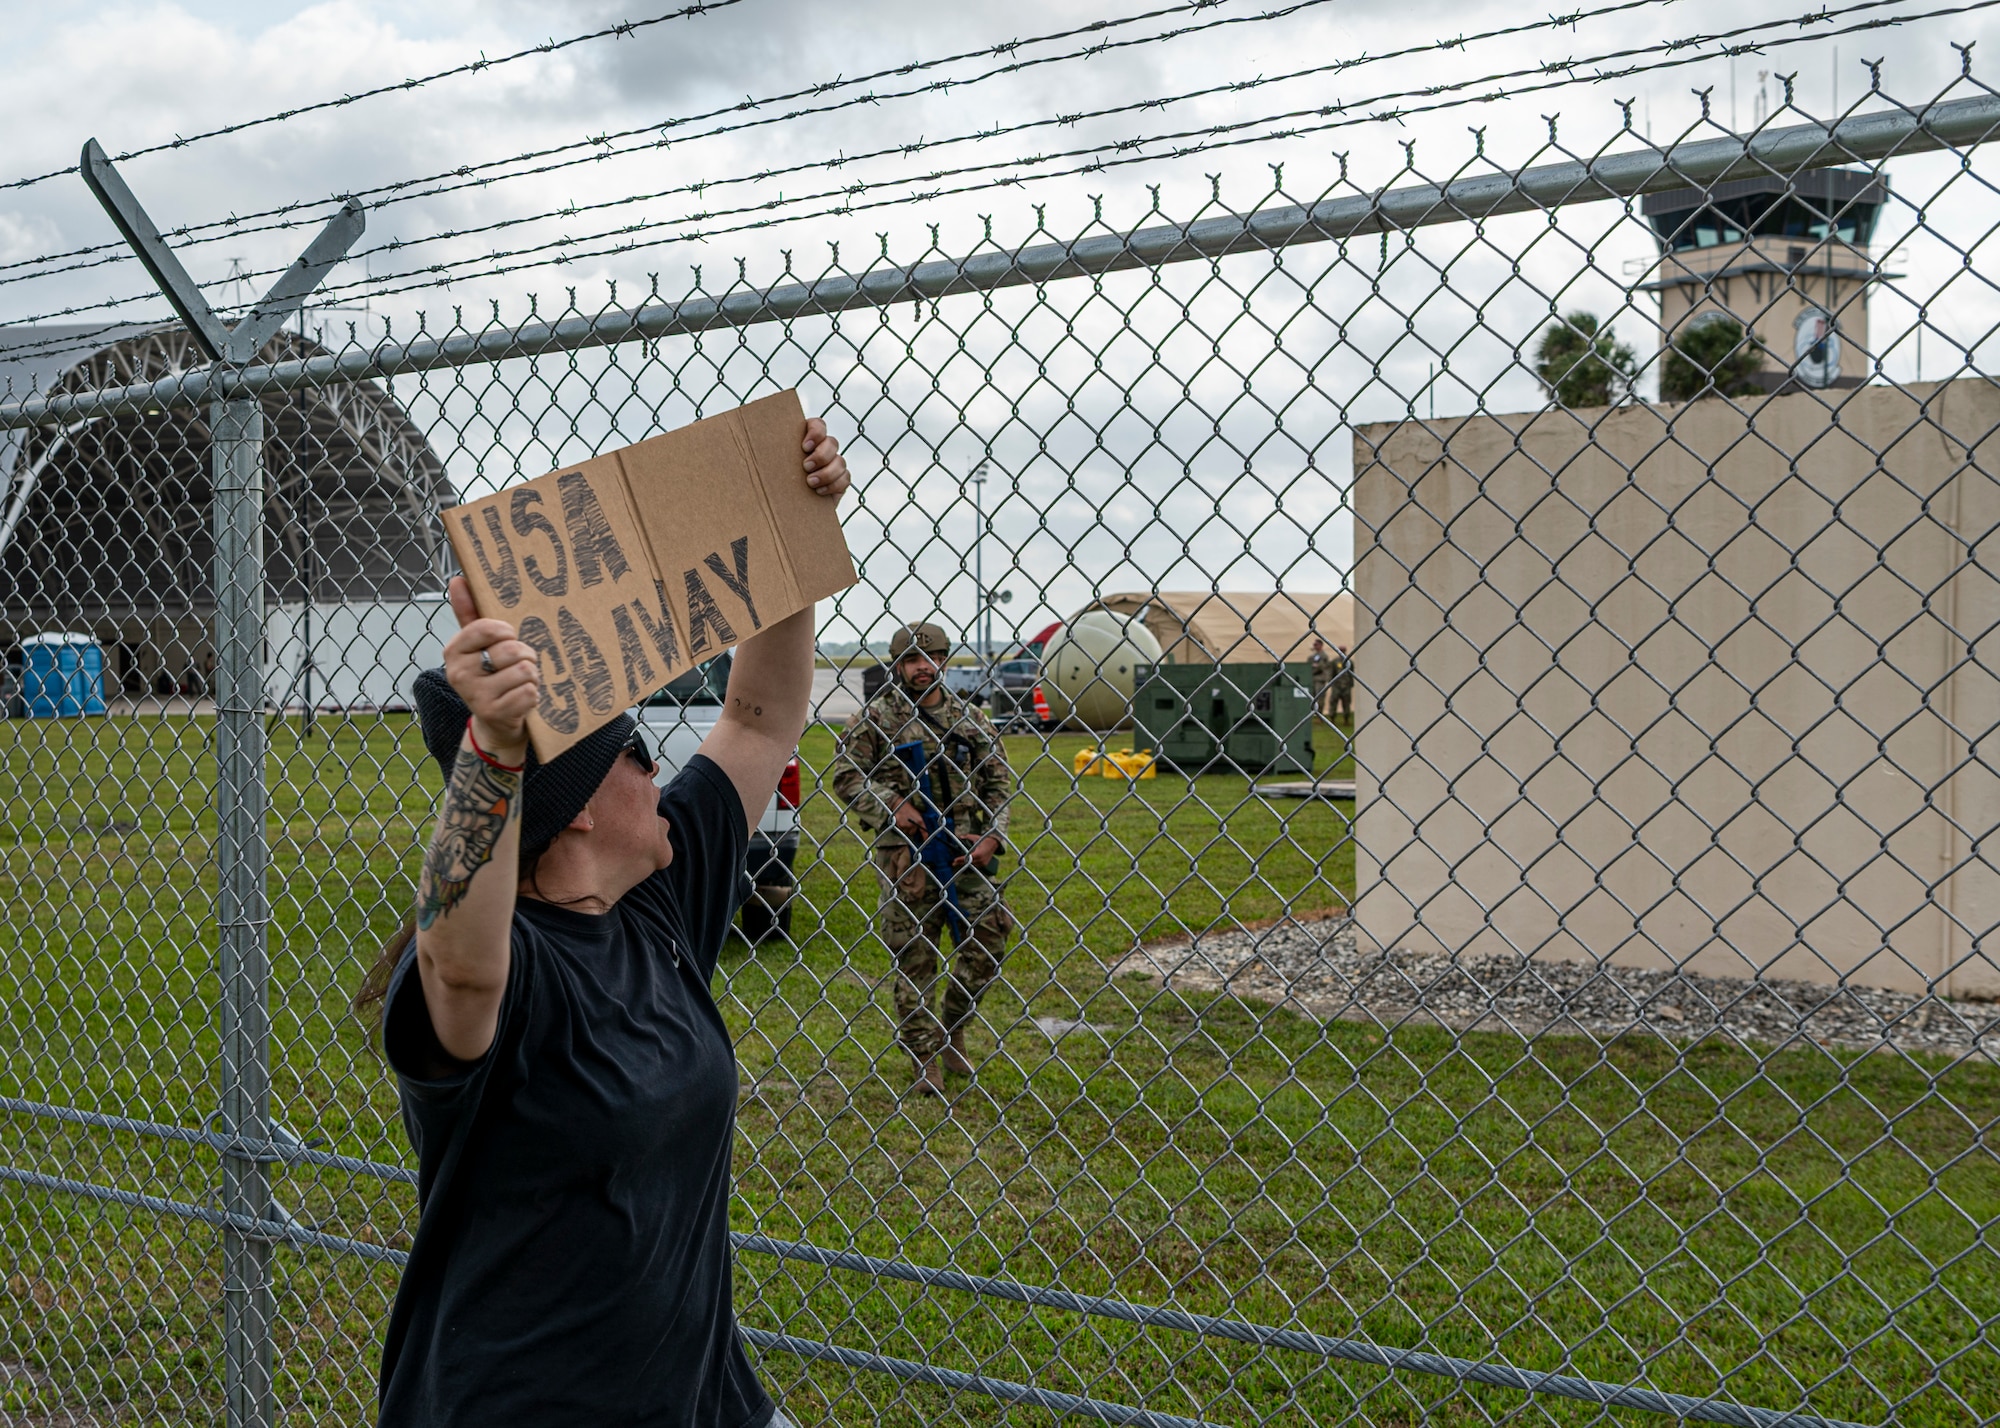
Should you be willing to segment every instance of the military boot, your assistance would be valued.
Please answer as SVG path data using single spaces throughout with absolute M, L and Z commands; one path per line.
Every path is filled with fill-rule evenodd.
M 910 1094 L 943 1097 L 946 1093 L 943 1069 L 938 1058 L 915 1058 L 916 1072 Z

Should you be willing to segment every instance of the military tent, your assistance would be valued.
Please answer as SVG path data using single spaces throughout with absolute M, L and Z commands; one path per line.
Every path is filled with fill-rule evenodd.
M 1309 656 L 1313 638 L 1352 651 L 1354 640 L 1354 607 L 1351 593 L 1149 591 L 1108 594 L 1077 613 L 1102 608 L 1121 615 L 1139 617 L 1160 643 L 1166 663 L 1203 663 L 1304 662 Z

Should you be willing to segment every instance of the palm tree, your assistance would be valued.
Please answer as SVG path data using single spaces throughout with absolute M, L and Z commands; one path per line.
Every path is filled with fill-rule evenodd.
M 1661 398 L 1665 401 L 1688 401 L 1705 396 L 1755 396 L 1764 392 L 1755 377 L 1763 364 L 1756 333 L 1746 333 L 1741 323 L 1714 311 L 1681 326 L 1672 336 L 1661 370 Z
M 1629 396 L 1637 365 L 1634 348 L 1617 340 L 1595 315 L 1578 309 L 1565 315 L 1544 329 L 1534 357 L 1536 373 L 1553 401 L 1567 408 L 1608 406 Z

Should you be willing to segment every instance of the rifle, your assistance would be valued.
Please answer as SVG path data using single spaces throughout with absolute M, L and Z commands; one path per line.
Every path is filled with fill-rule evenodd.
M 957 834 L 952 816 L 940 811 L 933 790 L 924 743 L 920 739 L 892 746 L 892 751 L 911 773 L 916 783 L 925 836 L 917 848 L 919 860 L 938 882 L 946 896 L 946 918 L 955 946 L 970 935 L 970 923 L 963 910 L 956 884 L 957 861 L 969 857 L 969 851 Z

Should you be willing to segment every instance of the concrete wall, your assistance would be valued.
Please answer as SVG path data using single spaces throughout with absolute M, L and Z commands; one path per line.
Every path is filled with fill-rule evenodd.
M 1834 425 L 1824 394 L 1370 426 L 1357 431 L 1358 922 L 1365 941 L 1464 952 L 1512 950 L 1737 975 L 1762 974 L 2000 996 L 2000 967 L 1980 947 L 2000 916 L 2000 782 L 1991 766 L 2000 735 L 2000 387 L 1966 381 L 1844 393 Z

